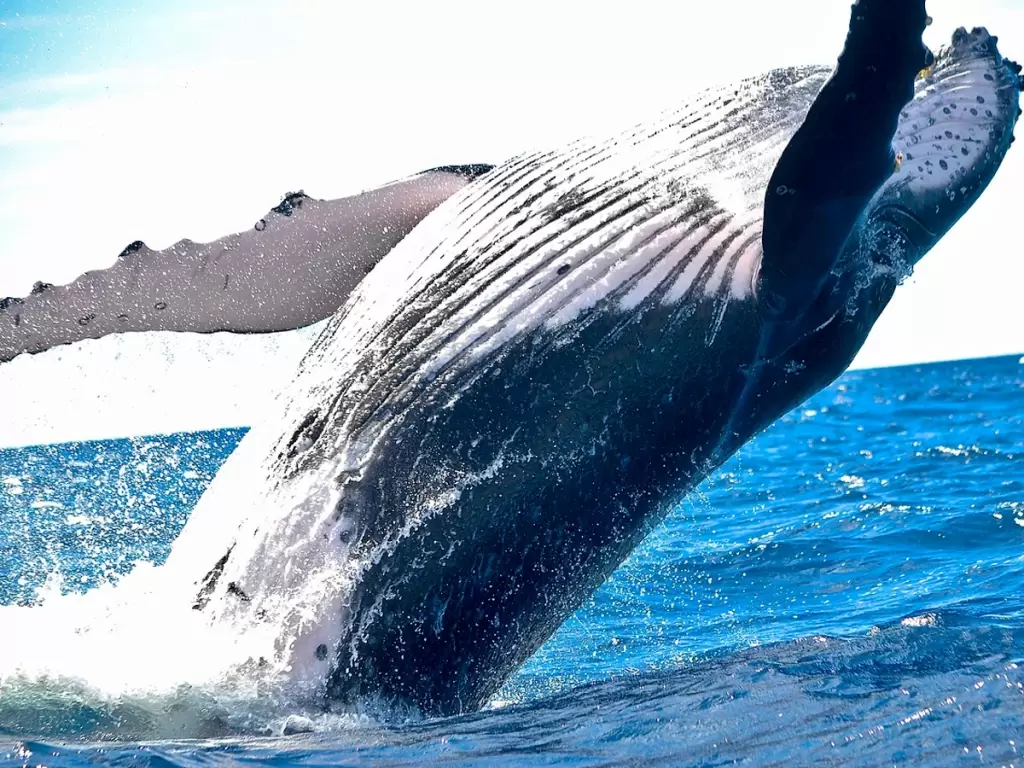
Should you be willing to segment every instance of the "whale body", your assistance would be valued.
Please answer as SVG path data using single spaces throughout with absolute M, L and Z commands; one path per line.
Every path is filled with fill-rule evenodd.
M 195 608 L 216 622 L 283 628 L 274 651 L 285 674 L 315 681 L 322 701 L 414 709 L 430 715 L 475 710 L 592 593 L 674 505 L 758 431 L 833 380 L 846 368 L 902 278 L 983 191 L 1009 146 L 1018 111 L 1019 69 L 1003 60 L 985 30 L 958 33 L 923 77 L 917 48 L 891 65 L 909 87 L 906 99 L 885 89 L 876 99 L 895 132 L 860 146 L 860 127 L 846 135 L 853 82 L 866 104 L 874 81 L 853 65 L 871 37 L 856 27 L 857 7 L 840 68 L 790 68 L 707 92 L 677 111 L 604 141 L 586 140 L 513 159 L 475 178 L 433 210 L 358 285 L 309 352 L 280 402 L 281 414 L 254 428 L 211 485 L 173 549 L 167 565 L 195 585 Z M 843 152 L 863 153 L 863 166 L 888 168 L 874 187 L 844 186 L 853 166 Z M 811 228 L 814 238 L 789 230 L 782 247 L 768 235 L 766 216 L 784 225 Z M 783 172 L 821 184 L 820 195 L 800 197 L 808 187 L 779 181 Z M 834 253 L 818 254 L 811 246 L 844 225 Z M 811 107 L 839 94 L 827 113 L 816 118 Z M 210 534 L 225 517 L 235 521 L 226 537 Z M 867 201 L 849 215 L 844 206 L 859 194 Z M 806 146 L 796 139 L 831 127 Z M 876 25 L 892 22 L 878 5 Z

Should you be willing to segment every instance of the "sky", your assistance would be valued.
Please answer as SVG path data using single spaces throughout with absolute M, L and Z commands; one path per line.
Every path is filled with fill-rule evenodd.
M 24 295 L 35 281 L 67 283 L 84 271 L 108 266 L 127 243 L 139 239 L 160 248 L 186 237 L 200 242 L 249 228 L 290 189 L 325 198 L 340 196 L 436 165 L 500 161 L 522 151 L 630 126 L 684 100 L 687 94 L 779 66 L 834 62 L 846 33 L 848 0 L 718 0 L 704 3 L 639 0 L 617 4 L 521 0 L 514 3 L 176 0 L 98 1 L 0 0 L 0 295 Z M 0 444 L 248 424 L 258 417 L 270 392 L 285 382 L 308 341 L 309 331 L 284 337 L 106 339 L 14 361 L 0 368 L 0 396 L 16 415 L 0 436 Z M 883 315 L 855 365 L 862 367 L 1024 352 L 1024 327 L 1018 307 L 1024 269 L 1017 232 L 1024 175 L 1024 150 L 1015 147 L 985 196 L 923 262 Z M 934 22 L 925 39 L 935 48 L 960 24 L 989 26 L 1006 56 L 1024 58 L 1024 0 L 928 0 Z

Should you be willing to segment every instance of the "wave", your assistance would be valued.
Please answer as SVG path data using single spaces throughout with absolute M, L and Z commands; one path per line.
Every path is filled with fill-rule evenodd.
M 500 755 L 514 763 L 545 764 L 574 756 L 588 762 L 611 761 L 677 764 L 683 754 L 691 764 L 786 764 L 796 756 L 840 764 L 881 764 L 893 760 L 945 762 L 968 754 L 997 762 L 1015 760 L 1014 736 L 1024 718 L 1024 627 L 1019 620 L 977 627 L 977 616 L 992 606 L 969 602 L 951 610 L 914 616 L 856 638 L 815 637 L 740 650 L 688 665 L 619 676 L 552 695 L 495 703 L 486 711 L 454 718 L 387 723 L 348 714 L 302 710 L 272 713 L 270 705 L 232 705 L 200 691 L 185 688 L 161 700 L 123 697 L 115 702 L 92 700 L 87 692 L 46 683 L 6 689 L 0 699 L 0 722 L 17 724 L 16 732 L 76 740 L 164 740 L 145 747 L 150 761 L 165 765 L 207 764 L 242 747 L 249 759 L 324 763 L 374 759 L 414 764 L 441 760 L 470 762 Z M 34 741 L 8 746 L 53 765 L 75 765 L 98 758 L 117 764 L 137 747 L 67 748 Z M 521 678 L 516 684 L 525 691 L 532 681 Z

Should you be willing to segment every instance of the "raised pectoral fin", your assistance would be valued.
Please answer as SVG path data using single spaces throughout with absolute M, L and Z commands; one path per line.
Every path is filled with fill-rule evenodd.
M 293 329 L 314 323 L 332 314 L 367 273 L 432 210 L 487 169 L 487 165 L 438 168 L 350 197 L 324 202 L 299 193 L 289 195 L 249 230 L 205 244 L 185 240 L 158 252 L 137 241 L 126 247 L 112 267 L 84 274 L 65 287 L 38 283 L 29 296 L 0 300 L 0 363 L 25 352 L 38 352 L 60 345 L 127 331 L 268 332 Z
M 902 108 L 913 98 L 915 75 L 931 62 L 931 54 L 920 39 L 928 21 L 924 0 L 859 0 L 853 5 L 848 36 L 834 73 L 818 95 L 802 125 L 787 146 L 774 171 L 766 191 L 762 263 L 757 294 L 767 315 L 793 321 L 808 307 L 839 258 L 843 246 L 870 200 L 892 173 L 897 163 L 892 146 Z

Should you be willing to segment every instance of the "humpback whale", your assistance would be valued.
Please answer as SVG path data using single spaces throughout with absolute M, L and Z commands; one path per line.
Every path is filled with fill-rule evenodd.
M 677 110 L 609 138 L 519 156 L 481 173 L 447 173 L 458 187 L 442 201 L 435 195 L 407 219 L 408 231 L 348 294 L 302 362 L 273 415 L 251 430 L 205 492 L 164 566 L 207 621 L 274 636 L 264 664 L 288 681 L 309 682 L 317 702 L 444 715 L 476 710 L 618 566 L 675 504 L 757 432 L 836 378 L 847 367 L 902 279 L 982 194 L 1009 148 L 1019 113 L 1020 67 L 1002 57 L 986 29 L 956 30 L 950 44 L 932 55 L 920 38 L 928 21 L 924 0 L 857 0 L 837 66 L 787 68 L 705 92 Z

